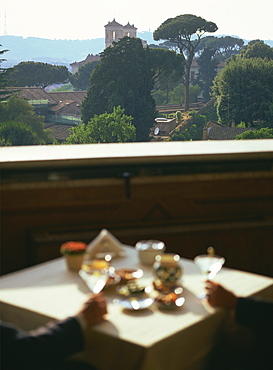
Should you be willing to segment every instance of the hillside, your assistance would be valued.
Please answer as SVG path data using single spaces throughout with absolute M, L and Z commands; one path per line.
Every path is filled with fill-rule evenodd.
M 6 61 L 2 63 L 2 68 L 8 68 L 21 62 L 22 61 L 28 61 L 43 62 L 52 64 L 65 65 L 69 68 L 69 64 L 78 61 L 84 60 L 88 54 L 97 54 L 103 51 L 105 46 L 105 42 L 104 38 L 84 40 L 54 40 L 31 37 L 25 38 L 18 36 L 13 36 L 5 35 L 0 37 L 0 44 L 3 46 L 0 48 L 10 50 L 3 55 Z M 155 43 L 152 36 L 152 32 L 139 32 L 138 37 L 147 40 L 148 44 Z
M 2 63 L 2 68 L 8 68 L 23 61 L 28 61 L 43 62 L 52 64 L 65 65 L 69 68 L 70 63 L 78 61 L 84 60 L 88 54 L 97 54 L 103 51 L 105 46 L 103 38 L 84 40 L 54 40 L 32 37 L 24 38 L 20 36 L 14 36 L 4 35 L 0 37 L 1 50 L 2 49 L 10 50 L 4 54 L 4 58 L 8 60 Z M 158 43 L 153 40 L 153 33 L 148 31 L 143 32 L 138 32 L 138 37 L 147 41 L 148 44 L 154 44 Z M 273 47 L 273 40 L 264 40 L 267 44 Z M 249 40 L 244 40 L 246 45 Z

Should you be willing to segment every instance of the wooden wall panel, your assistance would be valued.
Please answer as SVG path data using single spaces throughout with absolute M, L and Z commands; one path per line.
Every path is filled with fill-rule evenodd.
M 230 173 L 159 176 L 139 176 L 131 179 L 131 198 L 126 197 L 124 181 L 117 179 L 89 179 L 60 181 L 56 183 L 40 182 L 12 183 L 2 186 L 2 274 L 59 256 L 59 247 L 62 242 L 76 238 L 88 242 L 103 228 L 109 228 L 122 242 L 133 245 L 139 240 L 145 238 L 155 238 L 165 240 L 168 250 L 178 252 L 182 257 L 192 258 L 196 255 L 204 252 L 209 245 L 214 245 L 218 253 L 226 256 L 227 266 L 272 276 L 273 246 L 273 172 L 260 172 Z

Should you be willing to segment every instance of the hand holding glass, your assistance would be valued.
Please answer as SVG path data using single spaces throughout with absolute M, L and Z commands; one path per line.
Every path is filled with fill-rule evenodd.
M 194 259 L 194 263 L 198 266 L 201 272 L 204 277 L 204 280 L 212 280 L 221 269 L 225 261 L 224 257 L 222 257 L 214 255 L 212 256 L 208 254 L 200 255 L 195 257 Z M 202 294 L 201 296 L 200 294 L 200 298 L 204 298 L 206 294 Z

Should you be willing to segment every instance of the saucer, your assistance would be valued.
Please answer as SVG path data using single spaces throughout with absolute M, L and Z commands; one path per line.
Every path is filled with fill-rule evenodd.
M 112 301 L 113 303 L 118 305 L 125 309 L 134 311 L 146 309 L 150 307 L 153 304 L 154 300 L 153 298 L 147 297 L 142 297 L 130 296 L 132 297 L 122 298 L 116 298 Z

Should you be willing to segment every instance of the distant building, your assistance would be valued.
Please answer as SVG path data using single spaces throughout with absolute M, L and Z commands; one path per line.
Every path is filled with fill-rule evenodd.
M 45 128 L 49 128 L 52 130 L 54 139 L 63 142 L 71 133 L 69 129 L 78 124 L 82 123 L 81 116 L 81 105 L 86 96 L 87 91 L 68 91 L 48 92 L 41 88 L 37 87 L 20 87 L 18 88 L 9 88 L 10 91 L 15 90 L 16 95 L 27 100 L 34 108 L 36 114 L 43 115 L 45 118 Z
M 80 67 L 89 62 L 95 61 L 96 60 L 100 60 L 100 56 L 98 54 L 94 55 L 92 54 L 88 54 L 85 60 L 78 62 L 76 62 L 76 61 L 70 64 L 72 71 L 73 74 L 77 72 Z
M 199 66 L 197 62 L 198 60 L 198 58 L 194 58 L 194 59 L 191 65 L 190 72 L 190 83 L 194 83 L 193 82 L 198 76 L 199 70 Z M 217 73 L 221 71 L 224 67 L 226 63 L 223 61 L 219 61 L 219 62 L 216 69 L 217 69 Z
M 105 27 L 105 49 L 113 44 L 113 42 L 117 42 L 122 38 L 126 36 L 128 37 L 137 38 L 137 28 L 133 25 L 131 25 L 128 21 L 127 25 L 124 26 L 120 24 L 114 19 L 112 22 L 108 22 L 108 23 Z M 147 47 L 147 43 L 145 40 L 141 40 L 144 47 Z
M 166 119 L 168 118 L 157 118 L 155 119 L 156 123 L 152 129 L 150 135 L 150 137 L 157 138 L 167 138 L 170 133 L 170 132 L 174 130 L 177 124 L 177 123 L 175 118 Z
M 203 140 L 233 140 L 237 137 L 236 136 L 250 130 L 256 130 L 256 128 L 254 128 L 235 127 L 233 122 L 232 127 L 222 125 L 222 124 L 213 121 L 209 121 L 204 125 L 203 132 Z
M 127 25 L 124 26 L 120 24 L 114 19 L 112 20 L 114 21 L 108 23 L 105 27 L 105 49 L 113 44 L 113 42 L 117 42 L 122 38 L 126 36 L 134 38 L 137 38 L 137 28 L 133 25 L 131 25 L 128 21 Z M 81 66 L 82 66 L 89 62 L 90 62 L 101 59 L 99 55 L 88 54 L 88 55 L 85 60 L 78 62 L 74 61 L 76 62 L 70 64 L 72 71 L 73 74 L 77 72 Z M 143 47 L 147 47 L 147 41 L 141 39 Z

